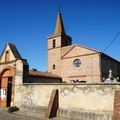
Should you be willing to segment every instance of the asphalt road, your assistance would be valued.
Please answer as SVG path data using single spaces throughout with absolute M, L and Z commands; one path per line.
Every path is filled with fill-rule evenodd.
M 39 119 L 27 117 L 19 115 L 9 113 L 5 111 L 1 110 L 0 111 L 0 120 L 42 120 L 44 119 Z

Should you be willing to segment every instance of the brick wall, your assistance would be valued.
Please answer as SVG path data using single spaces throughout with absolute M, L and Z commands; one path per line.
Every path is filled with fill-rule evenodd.
M 62 59 L 62 68 L 61 75 L 63 79 L 63 81 L 65 81 L 69 82 L 71 80 L 78 80 L 85 81 L 91 83 L 100 82 L 100 67 L 99 58 L 99 54 L 96 54 L 92 55 L 87 55 L 75 57 L 68 58 L 66 59 Z M 75 67 L 73 63 L 73 61 L 76 59 L 80 59 L 81 63 L 80 67 Z
M 118 90 L 116 91 L 115 92 L 114 105 L 114 111 L 113 120 L 120 120 L 120 90 Z

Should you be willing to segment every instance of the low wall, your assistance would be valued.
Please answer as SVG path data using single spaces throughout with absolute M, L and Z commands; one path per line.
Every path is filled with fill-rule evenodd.
M 58 116 L 73 118 L 75 119 L 93 120 L 93 118 L 96 120 L 98 120 L 97 117 L 102 120 L 112 120 L 112 116 L 114 108 L 114 95 L 115 91 L 120 89 L 120 85 L 118 84 L 24 84 L 22 85 L 16 85 L 15 88 L 15 96 L 14 105 L 18 106 L 19 107 L 23 110 L 35 112 L 45 114 L 50 98 L 51 94 L 53 89 L 58 89 L 59 93 L 59 105 Z

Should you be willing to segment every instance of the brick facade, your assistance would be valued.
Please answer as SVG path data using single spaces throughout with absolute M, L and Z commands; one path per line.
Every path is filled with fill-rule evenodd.
M 102 82 L 104 77 L 105 78 L 106 78 L 110 69 L 114 72 L 113 73 L 114 77 L 120 77 L 120 70 L 119 65 L 120 67 L 120 62 L 96 50 L 79 45 L 72 45 L 72 42 L 71 37 L 66 37 L 69 35 L 66 35 L 63 24 L 60 24 L 63 22 L 61 17 L 58 12 L 58 16 L 56 26 L 61 28 L 57 28 L 57 35 L 56 32 L 51 36 L 48 37 L 48 72 L 61 76 L 61 77 L 65 82 L 69 82 L 72 80 L 77 80 L 91 83 Z M 81 63 L 82 64 L 78 67 L 75 67 L 74 62 L 75 59 L 79 59 Z M 52 42 L 55 41 L 55 44 Z M 61 19 L 61 23 L 60 21 Z
M 120 120 L 120 90 L 118 90 L 116 91 L 115 92 L 114 105 L 113 118 L 113 120 Z

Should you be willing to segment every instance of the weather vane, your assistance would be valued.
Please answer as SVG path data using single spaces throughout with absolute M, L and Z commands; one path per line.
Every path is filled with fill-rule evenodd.
M 61 5 L 59 3 L 58 8 L 59 14 L 61 11 Z

